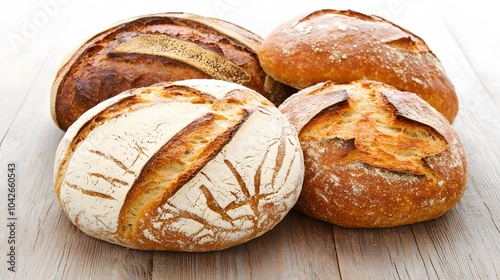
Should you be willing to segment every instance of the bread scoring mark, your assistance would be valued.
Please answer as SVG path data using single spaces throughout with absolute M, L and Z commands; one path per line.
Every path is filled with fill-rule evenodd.
M 103 193 L 90 190 L 81 188 L 76 185 L 67 183 L 65 183 L 65 186 L 80 192 L 85 195 L 89 196 L 98 197 L 104 199 L 111 200 L 115 200 L 115 198 L 109 195 Z
M 155 217 L 150 224 L 141 225 L 139 231 L 147 230 L 154 235 L 154 240 L 165 240 L 174 236 L 178 237 L 177 250 L 189 250 L 201 246 L 209 250 L 218 243 L 228 247 L 235 242 L 251 239 L 261 234 L 274 224 L 273 220 L 280 220 L 288 210 L 291 202 L 297 199 L 298 193 L 296 187 L 300 188 L 303 179 L 297 180 L 298 169 L 304 167 L 297 159 L 301 154 L 298 142 L 293 144 L 291 140 L 293 128 L 281 129 L 278 125 L 282 120 L 266 108 L 257 107 L 234 135 L 232 140 L 224 148 L 181 188 L 152 213 L 149 217 Z M 145 236 L 141 243 L 156 248 L 160 245 Z M 278 139 L 282 137 L 291 138 L 283 142 Z M 182 218 L 182 228 L 178 228 L 179 222 Z M 277 169 L 275 163 L 282 161 Z
M 214 212 L 216 212 L 220 214 L 222 219 L 229 222 L 232 225 L 234 225 L 231 218 L 218 203 L 217 201 L 212 194 L 203 183 L 200 187 L 201 192 L 202 192 L 206 199 L 208 208 L 209 208 Z
M 300 21 L 293 25 L 292 24 L 292 28 L 297 30 L 300 33 L 305 34 L 309 34 L 313 27 L 313 26 L 308 23 L 309 22 L 302 21 Z
M 206 32 L 209 31 L 213 34 L 224 37 L 231 40 L 233 44 L 238 45 L 247 49 L 252 52 L 256 52 L 262 39 L 257 35 L 241 27 L 220 19 L 200 16 L 194 14 L 173 12 L 154 14 L 137 19 L 126 24 L 128 25 L 140 23 L 142 25 L 151 29 L 155 26 L 169 25 L 189 27 L 195 29 L 201 29 Z
M 381 42 L 389 47 L 404 51 L 416 53 L 421 52 L 427 53 L 429 50 L 421 40 L 417 40 L 418 38 L 412 36 L 408 36 L 410 35 L 398 38 L 392 38 L 389 40 L 382 40 Z
M 314 21 L 314 18 L 329 16 L 337 16 L 352 17 L 367 21 L 375 21 L 378 19 L 375 17 L 371 16 L 360 13 L 355 11 L 349 10 L 342 10 L 324 9 L 320 9 L 322 10 L 317 10 L 303 17 L 298 21 L 292 25 L 292 27 L 299 23 L 309 21 Z
M 204 145 L 210 140 L 202 138 L 202 133 L 193 133 L 200 128 L 213 126 L 215 118 L 214 114 L 209 112 L 189 124 L 180 130 L 153 155 L 148 160 L 141 171 L 127 195 L 127 198 L 120 212 L 119 224 L 120 232 L 126 236 L 133 236 L 136 232 L 134 226 L 148 208 L 155 208 L 149 204 L 155 204 L 160 205 L 161 201 L 168 198 L 177 191 L 180 186 L 194 174 L 196 170 L 190 169 L 186 164 L 189 160 L 197 151 L 187 146 L 189 142 L 183 139 L 189 135 L 194 137 L 198 134 L 201 136 L 197 140 L 199 143 Z M 156 173 L 164 166 L 170 169 L 159 174 Z M 201 158 L 204 161 L 208 160 L 210 155 Z M 154 179 L 159 175 L 161 176 L 160 182 Z
M 89 176 L 94 177 L 100 179 L 102 179 L 115 186 L 119 185 L 126 186 L 127 186 L 128 183 L 124 181 L 120 180 L 116 178 L 111 178 L 113 177 L 108 176 L 98 173 L 89 173 Z
M 156 240 L 160 239 L 162 246 L 167 246 L 171 248 L 180 248 L 187 249 L 192 248 L 198 245 L 196 241 L 197 239 L 204 240 L 212 239 L 218 233 L 222 233 L 226 231 L 232 231 L 224 224 L 216 224 L 208 226 L 206 224 L 205 217 L 200 216 L 187 209 L 180 209 L 167 201 L 162 207 L 162 211 L 169 211 L 162 213 L 162 216 L 153 218 L 154 220 L 152 228 L 145 224 L 141 226 L 149 231 Z M 146 244 L 153 240 L 148 236 L 144 236 L 146 239 L 140 239 L 139 242 Z M 151 246 L 151 249 L 159 248 L 156 246 Z M 182 240 L 186 239 L 186 236 L 188 236 L 187 242 Z M 224 220 L 225 223 L 229 223 L 229 221 Z M 163 234 L 158 233 L 163 230 Z
M 385 98 L 397 111 L 397 115 L 413 121 L 424 124 L 439 133 L 447 142 L 451 142 L 450 136 L 442 129 L 448 122 L 442 115 L 437 112 L 437 110 L 427 103 L 422 101 L 416 94 L 408 92 L 403 92 L 392 90 L 381 90 L 380 92 Z M 435 117 L 428 117 L 433 116 Z
M 293 148 L 294 151 L 293 156 L 290 161 L 289 166 L 293 166 L 294 165 L 296 161 L 303 161 L 303 159 L 300 155 L 298 158 L 297 153 L 303 154 L 302 153 L 302 151 L 300 147 L 298 147 L 288 139 L 287 138 L 288 143 L 286 144 Z M 284 177 L 284 181 L 288 181 L 289 177 L 292 173 L 292 169 L 288 168 Z M 279 173 L 275 173 L 275 177 L 273 177 L 273 185 L 275 182 L 276 177 L 277 179 L 278 174 Z
M 235 118 L 230 121 L 223 121 L 219 115 L 211 112 L 182 129 L 163 146 L 146 164 L 127 196 L 126 202 L 120 211 L 120 233 L 127 238 L 126 242 L 133 242 L 134 236 L 143 231 L 135 226 L 142 217 L 149 214 L 167 201 L 187 182 L 197 175 L 205 164 L 219 153 L 224 146 L 228 143 L 239 128 L 248 118 L 251 112 L 244 110 L 239 110 L 239 118 Z
M 101 235 L 108 240 L 115 242 L 120 210 L 133 183 L 148 158 L 160 148 L 163 141 L 167 141 L 173 136 L 175 131 L 203 115 L 204 109 L 196 107 L 200 105 L 175 102 L 157 103 L 151 103 L 147 106 L 141 103 L 128 107 L 113 106 L 116 111 L 111 111 L 109 115 L 101 115 L 102 123 L 91 130 L 74 151 L 68 164 L 63 180 L 80 188 L 96 192 L 105 193 L 112 196 L 114 200 L 104 199 L 93 196 L 79 196 L 63 185 L 66 190 L 60 190 L 60 200 L 65 206 L 68 216 L 72 221 L 78 214 L 81 226 L 86 228 L 86 232 L 92 235 L 93 233 Z M 95 174 L 113 174 L 115 178 L 99 176 Z M 97 218 L 108 225 L 104 228 L 100 223 Z M 142 149 L 135 149 L 135 145 L 140 145 Z M 151 98 L 146 94 L 140 98 Z M 106 119 L 110 115 L 114 118 Z M 85 225 L 81 224 L 85 221 Z
M 89 150 L 89 152 L 103 158 L 107 160 L 109 160 L 116 164 L 119 167 L 126 173 L 133 175 L 135 175 L 135 172 L 131 171 L 124 163 L 114 157 L 110 155 L 107 155 L 100 151 L 94 150 Z M 136 162 L 137 158 L 133 161 Z
M 403 120 L 399 119 L 400 113 L 387 99 L 383 90 L 375 90 L 371 88 L 374 84 L 360 82 L 347 85 L 336 85 L 335 89 L 344 89 L 348 91 L 349 106 L 339 107 L 329 111 L 324 111 L 317 115 L 304 127 L 299 135 L 302 142 L 312 141 L 323 148 L 324 152 L 330 155 L 330 157 L 324 157 L 320 154 L 307 156 L 328 164 L 347 164 L 353 162 L 361 161 L 374 167 L 387 169 L 388 171 L 401 172 L 428 176 L 437 182 L 438 178 L 434 171 L 429 168 L 424 159 L 429 156 L 434 156 L 446 150 L 446 142 L 442 135 L 424 123 L 407 119 Z M 340 148 L 333 139 L 341 139 L 340 145 L 349 139 L 351 144 L 349 149 Z M 412 118 L 421 121 L 425 115 L 419 115 Z M 395 95 L 393 103 L 401 103 Z M 304 149 L 309 152 L 314 152 L 316 149 Z M 357 89 L 356 86 L 363 86 L 363 90 Z M 412 106 L 422 106 L 417 104 Z M 410 112 L 405 114 L 410 116 Z
M 284 163 L 284 158 L 286 153 L 287 145 L 287 139 L 283 136 L 285 135 L 284 128 L 285 130 L 284 126 L 282 129 L 281 136 L 279 139 L 279 143 L 275 164 L 276 168 L 272 178 L 271 184 L 275 185 L 275 181 L 277 176 L 279 172 L 282 168 Z
M 229 236 L 236 234 L 240 232 L 249 230 L 250 225 L 245 223 L 246 216 L 231 217 L 228 210 L 226 216 L 227 220 L 222 218 L 222 215 L 218 214 L 209 216 L 202 216 L 195 214 L 189 209 L 182 209 L 168 202 L 162 206 L 162 210 L 167 212 L 163 213 L 161 217 L 155 218 L 154 226 L 146 227 L 149 225 L 143 224 L 141 228 L 145 228 L 142 232 L 148 231 L 148 235 L 138 241 L 144 246 L 150 246 L 150 250 L 159 249 L 159 246 L 171 248 L 169 250 L 198 251 L 197 246 L 204 246 L 208 248 L 220 246 L 215 244 L 221 242 Z M 219 220 L 219 223 L 206 224 L 208 218 Z M 208 202 L 198 199 L 196 203 L 203 203 L 208 204 Z M 229 243 L 228 247 L 235 244 Z M 253 217 L 251 214 L 246 217 Z M 159 243 L 154 243 L 156 239 Z
M 159 56 L 177 60 L 196 68 L 206 73 L 215 79 L 223 80 L 241 84 L 248 83 L 251 79 L 249 74 L 243 69 L 226 58 L 211 51 L 205 49 L 194 43 L 179 40 L 166 35 L 142 34 L 118 45 L 109 53 L 110 55 L 125 54 L 141 54 Z
M 173 16 L 181 18 L 188 19 L 207 26 L 211 28 L 221 34 L 229 37 L 249 48 L 252 52 L 256 53 L 260 44 L 261 38 L 254 34 L 240 27 L 236 26 L 232 24 L 219 19 L 197 16 L 198 15 L 184 13 L 180 13 Z M 238 31 L 233 30 L 237 29 Z
M 91 131 L 109 119 L 109 114 L 118 107 L 118 104 L 129 104 L 129 102 L 138 102 L 137 96 L 133 95 L 129 92 L 125 92 L 107 101 L 97 105 L 83 115 L 68 130 L 61 141 L 56 153 L 56 157 L 54 177 L 54 188 L 57 196 L 59 197 L 61 185 L 69 162 L 74 152 L 82 141 L 84 140 Z M 109 104 L 115 104 L 115 106 L 111 106 Z M 107 105 L 111 108 L 106 108 Z
M 137 151 L 137 154 L 135 158 L 132 162 L 132 166 L 135 165 L 138 160 L 142 157 L 147 156 L 147 155 L 144 149 L 142 147 L 141 148 L 137 142 L 134 142 L 132 148 Z
M 224 162 L 231 172 L 237 181 L 242 191 L 246 198 L 250 198 L 251 196 L 245 182 L 242 178 L 240 174 L 235 168 L 229 160 L 225 159 L 224 158 Z
M 162 82 L 155 85 L 165 89 L 158 94 L 167 100 L 171 100 L 184 101 L 189 102 L 195 104 L 210 104 L 216 101 L 218 99 L 212 95 L 197 89 L 181 83 L 187 81 L 181 81 L 172 83 Z
M 285 113 L 289 120 L 300 133 L 304 126 L 308 123 L 316 116 L 324 112 L 340 106 L 345 106 L 347 103 L 347 91 L 343 90 L 337 90 L 333 91 L 321 92 L 324 88 L 330 87 L 331 83 L 323 83 L 316 86 L 312 89 L 308 89 L 300 94 L 301 106 L 295 106 L 294 104 L 299 96 L 297 95 L 293 95 L 288 99 L 279 107 L 281 111 Z M 322 94 L 315 94 L 320 92 Z
M 249 94 L 254 95 L 253 91 L 239 84 L 234 83 L 221 85 L 218 80 L 210 79 L 192 79 L 188 80 L 185 80 L 173 82 L 169 86 L 165 87 L 170 93 L 171 89 L 177 90 L 178 88 L 180 92 L 189 92 L 194 93 L 198 95 L 207 101 L 214 102 L 220 100 L 231 99 L 230 97 L 234 92 L 238 92 L 240 96 Z M 191 102 L 197 102 L 192 100 Z

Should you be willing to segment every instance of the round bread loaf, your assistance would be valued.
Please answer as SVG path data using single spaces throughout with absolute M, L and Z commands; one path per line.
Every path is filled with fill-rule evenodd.
M 126 21 L 98 34 L 86 42 L 73 53 L 60 69 L 52 86 L 51 99 L 51 110 L 54 121 L 64 131 L 83 113 L 100 102 L 121 92 L 133 88 L 148 86 L 154 83 L 190 79 L 217 79 L 241 84 L 262 94 L 278 106 L 286 97 L 285 86 L 276 82 L 263 71 L 258 60 L 257 51 L 262 39 L 248 30 L 222 20 L 183 13 L 166 13 L 143 16 Z
M 463 147 L 451 124 L 437 111 L 414 93 L 402 92 L 391 86 L 379 82 L 364 80 L 345 84 L 321 83 L 303 90 L 286 100 L 279 108 L 297 129 L 304 154 L 305 168 L 304 184 L 296 208 L 309 216 L 338 225 L 349 227 L 388 227 L 409 224 L 436 218 L 450 209 L 459 201 L 465 190 L 467 165 Z
M 387 83 L 401 90 L 416 93 L 440 112 L 452 123 L 459 109 L 458 99 L 453 85 L 448 78 L 438 58 L 433 54 L 424 41 L 407 30 L 379 17 L 366 15 L 354 11 L 320 10 L 303 17 L 286 22 L 274 30 L 263 42 L 258 53 L 262 68 L 276 80 L 299 89 L 314 85 L 320 82 L 331 81 L 338 83 L 348 83 L 362 78 Z
M 195 251 L 219 250 L 245 242 L 261 235 L 275 226 L 294 205 L 300 193 L 304 172 L 302 152 L 295 129 L 275 106 L 256 92 L 240 85 L 218 80 L 186 80 L 169 83 L 160 83 L 147 87 L 130 90 L 102 102 L 85 113 L 69 128 L 58 147 L 54 173 L 55 191 L 65 213 L 75 225 L 88 235 L 127 247 L 150 250 Z

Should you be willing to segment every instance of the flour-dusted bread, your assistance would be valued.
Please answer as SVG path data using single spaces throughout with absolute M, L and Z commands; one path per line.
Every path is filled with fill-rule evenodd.
M 414 92 L 438 110 L 451 122 L 455 119 L 459 108 L 458 99 L 453 85 L 447 76 L 439 60 L 431 51 L 423 40 L 407 30 L 379 17 L 367 15 L 352 11 L 328 10 L 319 10 L 302 17 L 284 23 L 264 39 L 258 53 L 263 69 L 276 80 L 300 89 L 326 81 L 332 81 L 338 83 L 347 83 L 360 79 L 368 79 L 384 82 L 404 91 Z
M 77 49 L 61 67 L 52 86 L 51 99 L 51 110 L 54 121 L 64 131 L 84 112 L 102 101 L 128 89 L 147 86 L 159 82 L 193 79 L 218 79 L 238 83 L 250 88 L 262 94 L 277 105 L 285 99 L 284 85 L 277 83 L 262 70 L 257 57 L 257 51 L 262 39 L 255 34 L 234 24 L 218 19 L 183 13 L 165 13 L 142 16 L 123 22 L 96 35 Z
M 280 107 L 299 132 L 299 138 L 304 152 L 305 174 L 303 189 L 297 204 L 297 209 L 312 217 L 345 227 L 388 227 L 409 224 L 436 218 L 450 209 L 459 201 L 465 190 L 467 165 L 463 147 L 456 133 L 448 121 L 430 105 L 413 93 L 403 92 L 383 83 L 365 80 L 339 85 L 328 82 L 309 87 L 287 99 Z
M 66 214 L 75 225 L 88 235 L 127 247 L 150 250 L 198 251 L 219 250 L 245 242 L 261 235 L 275 226 L 295 204 L 300 192 L 304 174 L 303 155 L 295 129 L 275 106 L 256 92 L 237 84 L 216 80 L 186 80 L 130 90 L 104 101 L 85 113 L 69 128 L 58 147 L 54 175 L 56 194 Z

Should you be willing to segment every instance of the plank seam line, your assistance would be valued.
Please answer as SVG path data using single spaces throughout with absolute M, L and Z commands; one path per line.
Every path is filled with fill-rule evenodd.
M 425 271 L 427 276 L 427 279 L 431 279 L 429 272 L 429 269 L 426 262 L 423 257 L 419 243 L 415 233 L 414 226 L 415 225 L 410 225 L 410 228 L 412 233 L 413 239 L 415 243 L 417 248 L 418 254 L 421 260 L 424 267 L 425 267 Z M 437 275 L 437 271 L 432 262 L 432 260 L 430 260 L 431 266 L 436 275 Z M 426 229 L 427 231 L 427 226 Z
M 340 264 L 338 250 L 338 244 L 335 237 L 335 233 L 334 229 L 335 227 L 336 226 L 332 225 L 329 227 L 331 228 L 332 238 L 334 243 L 336 259 L 337 266 L 337 270 L 339 274 L 340 279 L 343 279 Z

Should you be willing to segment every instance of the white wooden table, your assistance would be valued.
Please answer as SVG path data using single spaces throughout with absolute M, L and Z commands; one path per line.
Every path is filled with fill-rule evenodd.
M 499 53 L 500 37 L 496 29 L 500 24 L 493 1 L 469 1 L 465 3 L 448 0 L 435 3 L 429 1 L 391 0 L 368 3 L 351 3 L 347 0 L 331 1 L 304 1 L 300 4 L 267 1 L 229 0 L 187 1 L 183 4 L 170 1 L 111 1 L 33 0 L 14 3 L 5 1 L 0 4 L 0 227 L 0 279 L 296 279 L 500 279 L 500 88 Z M 154 252 L 130 250 L 88 237 L 73 226 L 63 213 L 54 195 L 52 174 L 55 150 L 63 134 L 52 122 L 49 110 L 49 91 L 56 72 L 63 57 L 92 35 L 120 20 L 139 15 L 169 11 L 182 11 L 226 19 L 264 36 L 281 22 L 300 13 L 326 7 L 338 9 L 350 9 L 384 16 L 422 37 L 443 63 L 458 92 L 461 108 L 454 125 L 466 149 L 469 167 L 467 190 L 459 204 L 442 217 L 428 222 L 387 229 L 348 229 L 317 221 L 293 211 L 274 229 L 256 240 L 220 252 L 196 253 Z M 15 201 L 8 193 L 9 164 L 15 168 Z M 8 271 L 14 264 L 16 272 Z

